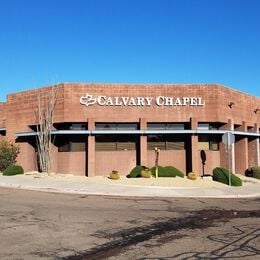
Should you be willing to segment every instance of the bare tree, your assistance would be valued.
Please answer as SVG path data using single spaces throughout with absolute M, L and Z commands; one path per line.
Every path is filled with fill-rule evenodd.
M 54 85 L 49 92 L 45 93 L 39 93 L 37 102 L 37 106 L 35 114 L 36 116 L 36 122 L 37 134 L 36 138 L 38 163 L 39 165 L 39 171 L 42 172 L 49 173 L 51 166 L 51 144 L 52 140 L 51 133 L 53 126 L 53 121 L 54 111 L 58 95 L 58 86 Z

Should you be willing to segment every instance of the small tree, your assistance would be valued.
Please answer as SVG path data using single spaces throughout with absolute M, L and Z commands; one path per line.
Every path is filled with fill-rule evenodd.
M 50 169 L 51 165 L 51 133 L 53 125 L 53 119 L 54 111 L 57 99 L 58 92 L 58 88 L 55 84 L 51 89 L 45 96 L 39 94 L 38 99 L 37 106 L 35 114 L 36 116 L 37 138 L 36 137 L 37 143 L 37 152 L 39 167 L 40 172 L 44 172 L 48 173 Z
M 0 170 L 1 172 L 5 170 L 8 166 L 13 165 L 16 163 L 16 159 L 20 151 L 19 146 L 10 141 L 6 140 L 1 140 L 0 143 Z

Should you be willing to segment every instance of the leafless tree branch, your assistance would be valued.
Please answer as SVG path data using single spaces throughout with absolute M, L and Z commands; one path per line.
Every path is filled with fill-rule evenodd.
M 55 85 L 51 88 L 51 92 L 50 90 L 45 97 L 41 92 L 38 96 L 37 105 L 35 116 L 36 115 L 37 143 L 37 152 L 39 167 L 40 172 L 44 172 L 49 173 L 51 166 L 51 133 L 53 126 L 53 121 L 54 111 L 58 95 L 59 88 Z

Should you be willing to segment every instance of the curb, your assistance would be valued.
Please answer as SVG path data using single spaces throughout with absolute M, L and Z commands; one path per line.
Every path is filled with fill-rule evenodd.
M 84 190 L 66 189 L 62 189 L 49 187 L 37 187 L 25 185 L 5 183 L 0 183 L 0 187 L 5 188 L 17 189 L 34 191 L 43 192 L 60 193 L 67 194 L 81 194 L 97 196 L 108 196 L 131 197 L 157 197 L 180 198 L 217 198 L 221 199 L 226 198 L 256 198 L 260 197 L 260 193 L 242 194 L 210 195 L 176 195 L 166 194 L 168 195 L 162 194 L 138 194 L 132 195 L 132 193 L 128 194 L 128 192 L 125 193 L 121 192 L 117 192 L 109 191 L 111 192 L 91 191 Z M 183 187 L 174 187 L 174 189 L 171 187 L 162 187 L 165 189 L 178 190 L 183 189 Z M 149 186 L 149 190 L 151 188 L 156 188 L 160 187 L 161 188 L 160 186 Z M 187 191 L 190 188 L 184 187 Z M 191 187 L 192 189 L 196 188 L 200 188 L 198 187 Z M 136 186 L 138 187 L 142 187 L 143 189 L 143 186 Z M 126 186 L 124 185 L 117 185 L 120 186 Z

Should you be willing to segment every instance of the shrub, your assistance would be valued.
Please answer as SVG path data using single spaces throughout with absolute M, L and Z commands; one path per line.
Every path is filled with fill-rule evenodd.
M 141 171 L 145 169 L 147 169 L 147 167 L 138 165 L 139 166 L 135 166 L 127 176 L 127 178 L 132 178 L 141 177 Z
M 177 177 L 182 177 L 183 179 L 184 175 L 179 169 L 178 169 L 172 166 L 168 166 L 164 167 L 166 171 L 170 174 L 175 175 L 174 177 L 179 176 Z M 170 177 L 172 177 L 171 175 Z
M 252 176 L 255 178 L 260 179 L 260 166 L 254 166 L 252 167 L 251 168 L 252 172 Z
M 147 169 L 143 169 L 141 172 L 141 177 L 146 178 L 150 178 L 151 176 L 151 169 L 150 171 L 147 167 Z
M 227 169 L 220 167 L 216 167 L 213 171 L 213 180 L 216 181 L 229 185 L 229 173 L 228 169 Z M 239 177 L 235 175 L 231 172 L 231 186 L 242 186 L 242 182 L 240 178 Z
M 197 178 L 197 174 L 193 172 L 189 172 L 187 178 L 188 176 L 188 179 L 192 180 L 196 180 Z
M 110 173 L 110 179 L 116 180 L 120 179 L 120 173 L 118 171 L 114 170 Z
M 181 171 L 176 168 L 172 166 L 165 166 L 167 167 L 158 166 L 158 177 L 174 177 L 178 176 L 180 177 L 184 177 L 184 175 Z M 151 170 L 153 176 L 155 176 L 155 171 L 156 167 L 152 167 Z
M 8 176 L 16 175 L 21 174 L 25 173 L 24 172 L 23 168 L 21 166 L 17 165 L 11 165 L 9 166 L 4 170 L 3 175 Z
M 1 140 L 0 143 L 0 170 L 1 172 L 5 170 L 8 166 L 15 164 L 17 156 L 19 153 L 19 146 L 7 140 Z

